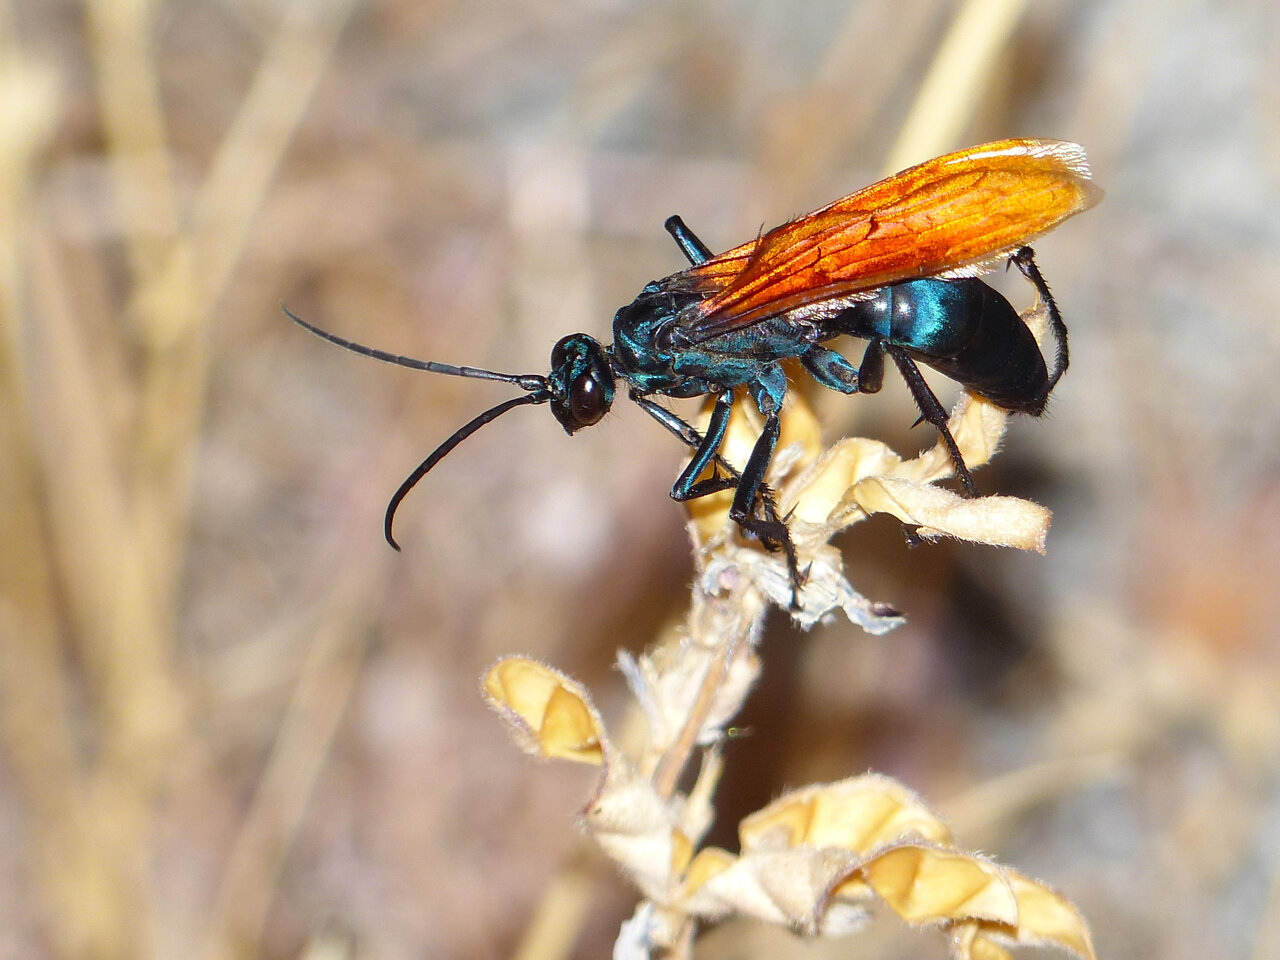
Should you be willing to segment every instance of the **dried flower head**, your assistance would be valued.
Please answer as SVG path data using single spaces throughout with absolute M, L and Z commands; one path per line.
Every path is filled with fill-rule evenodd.
M 581 815 L 583 829 L 638 887 L 644 899 L 619 934 L 614 957 L 689 956 L 698 924 L 737 915 L 781 925 L 808 936 L 853 932 L 878 905 L 910 924 L 942 928 L 957 959 L 994 960 L 1008 956 L 1001 943 L 1053 945 L 1094 960 L 1087 927 L 1071 903 L 1048 887 L 957 845 L 950 831 L 918 796 L 891 778 L 870 774 L 793 790 L 740 822 L 738 853 L 701 845 L 714 819 L 714 792 L 722 771 L 720 745 L 762 669 L 756 650 L 767 605 L 790 606 L 792 586 L 786 560 L 742 539 L 728 516 L 729 496 L 718 495 L 693 502 L 689 527 L 698 567 L 688 617 L 665 641 L 637 657 L 620 651 L 619 663 L 642 717 L 642 735 L 624 749 L 615 742 L 582 686 L 559 671 L 522 657 L 503 658 L 488 671 L 482 684 L 487 701 L 508 723 L 518 745 L 531 755 L 599 764 L 603 776 Z M 891 513 L 926 539 L 948 536 L 1042 552 L 1050 513 L 1036 504 L 1004 496 L 967 499 L 935 485 L 953 469 L 942 442 L 913 459 L 904 459 L 880 442 L 849 438 L 821 450 L 816 421 L 802 400 L 784 410 L 780 443 L 767 479 L 790 526 L 801 570 L 808 572 L 791 615 L 807 627 L 840 612 L 872 634 L 886 632 L 903 621 L 894 608 L 862 597 L 847 581 L 830 537 L 874 513 Z M 989 460 L 1002 438 L 1007 414 L 988 402 L 966 395 L 951 416 L 950 427 L 968 465 L 977 466 Z M 743 463 L 760 428 L 745 407 L 736 408 L 721 452 L 730 463 Z M 683 769 L 696 753 L 702 761 L 688 794 L 676 790 Z M 1042 312 L 1027 316 L 1033 330 L 1044 327 Z

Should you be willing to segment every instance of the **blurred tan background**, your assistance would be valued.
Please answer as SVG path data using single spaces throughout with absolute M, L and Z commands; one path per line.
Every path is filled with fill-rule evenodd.
M 427 0 L 7 0 L 0 13 L 0 958 L 603 957 L 635 896 L 574 834 L 593 771 L 535 764 L 518 755 L 478 697 L 477 676 L 500 653 L 525 652 L 577 675 L 614 719 L 626 700 L 613 651 L 642 648 L 684 606 L 691 569 L 680 510 L 666 497 L 682 451 L 631 405 L 571 441 L 543 410 L 516 412 L 466 442 L 403 505 L 396 556 L 380 536 L 384 502 L 422 455 L 509 389 L 398 370 L 328 347 L 285 321 L 278 302 L 343 335 L 419 357 L 541 374 L 555 338 L 578 329 L 606 339 L 613 310 L 684 262 L 661 223 L 676 211 L 716 250 L 930 155 L 1001 136 L 1050 136 L 1083 142 L 1107 200 L 1039 243 L 1039 260 L 1071 326 L 1072 364 L 1044 421 L 1019 420 L 980 486 L 1045 502 L 1057 515 L 1045 558 L 953 543 L 909 551 L 888 517 L 855 528 L 842 542 L 854 586 L 910 615 L 899 632 L 871 639 L 840 623 L 799 635 L 779 616 L 765 645 L 766 675 L 730 748 L 717 842 L 733 846 L 732 823 L 788 786 L 876 769 L 899 777 L 946 812 L 960 839 L 1064 890 L 1091 920 L 1101 956 L 1205 960 L 1280 957 L 1280 600 L 1280 119 L 1280 8 L 1268 0 L 938 3 Z M 700 956 L 943 957 L 946 945 L 885 921 L 856 940 L 811 944 L 751 924 L 708 932 Z M 815 397 L 831 438 L 857 431 L 912 451 L 930 443 L 897 379 L 877 398 Z

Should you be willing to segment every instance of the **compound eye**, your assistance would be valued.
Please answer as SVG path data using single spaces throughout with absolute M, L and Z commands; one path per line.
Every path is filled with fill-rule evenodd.
M 608 392 L 592 370 L 580 375 L 573 380 L 569 393 L 569 408 L 573 421 L 580 426 L 590 426 L 600 421 L 608 410 L 610 405 Z

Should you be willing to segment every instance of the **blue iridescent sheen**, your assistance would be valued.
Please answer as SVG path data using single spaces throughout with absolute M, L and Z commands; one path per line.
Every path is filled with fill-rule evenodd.
M 610 347 L 581 332 L 564 337 L 553 348 L 549 375 L 515 375 L 394 355 L 329 334 L 290 314 L 297 323 L 335 344 L 373 358 L 431 372 L 513 383 L 527 393 L 499 404 L 465 424 L 426 458 L 393 495 L 384 520 L 386 540 L 396 547 L 391 525 L 398 503 L 430 469 L 473 432 L 517 406 L 546 403 L 568 434 L 598 422 L 610 411 L 620 380 L 643 410 L 695 450 L 671 489 L 671 497 L 682 502 L 722 490 L 734 490 L 730 518 L 769 547 L 785 551 L 795 592 L 802 581 L 791 537 L 763 478 L 780 435 L 780 413 L 789 386 L 782 361 L 795 360 L 820 385 L 845 394 L 875 393 L 882 385 L 885 355 L 894 360 L 922 414 L 940 433 L 967 495 L 977 490 L 947 424 L 947 415 L 916 366 L 917 359 L 1005 409 L 1039 415 L 1068 362 L 1065 327 L 1028 246 L 1009 256 L 1043 300 L 1056 345 L 1052 374 L 1030 331 L 1006 298 L 978 279 L 923 277 L 863 292 L 857 301 L 815 295 L 803 305 L 751 322 L 716 326 L 702 323 L 701 301 L 714 293 L 689 273 L 678 273 L 647 284 L 633 302 L 616 311 Z M 765 422 L 745 466 L 739 472 L 719 455 L 735 395 L 745 388 Z M 687 398 L 715 396 L 709 423 L 702 434 L 651 398 Z M 692 265 L 708 261 L 711 251 L 675 216 L 665 224 Z M 824 344 L 844 336 L 867 341 L 860 364 Z
M 967 389 L 1007 409 L 1037 415 L 1043 411 L 1051 385 L 1044 358 L 1033 335 L 1009 302 L 989 285 L 975 278 L 942 279 L 926 278 L 887 286 L 835 316 L 823 328 L 832 335 L 844 334 L 899 349 L 964 385 Z
M 921 278 L 886 286 L 849 305 L 823 313 L 798 308 L 711 336 L 700 333 L 698 305 L 702 294 L 680 273 L 646 285 L 637 298 L 614 315 L 612 346 L 606 348 L 581 334 L 565 339 L 578 348 L 561 358 L 559 344 L 548 381 L 553 409 L 569 433 L 580 426 L 565 400 L 590 366 L 590 380 L 601 379 L 601 364 L 607 361 L 608 376 L 624 381 L 637 401 L 670 430 L 672 418 L 644 398 L 656 395 L 677 398 L 713 395 L 718 398 L 705 434 L 680 433 L 696 452 L 671 489 L 671 496 L 681 502 L 729 487 L 736 491 L 729 516 L 768 543 L 790 544 L 783 522 L 756 514 L 756 504 L 779 431 L 778 416 L 788 387 L 781 361 L 795 358 L 819 384 L 846 394 L 877 392 L 883 380 L 884 355 L 892 358 L 906 379 L 924 419 L 935 426 L 943 437 L 967 494 L 977 490 L 946 424 L 947 415 L 914 364 L 918 359 L 1006 409 L 1038 414 L 1066 364 L 1065 333 L 1059 337 L 1056 369 L 1052 377 L 1031 331 L 1007 300 L 990 286 L 974 278 Z M 765 419 L 765 427 L 742 474 L 699 479 L 716 456 L 727 426 L 733 394 L 744 387 Z M 710 252 L 677 217 L 666 225 L 692 264 L 705 262 Z M 1056 314 L 1056 308 L 1027 247 L 1011 257 Z M 868 341 L 861 364 L 857 365 L 822 343 L 846 336 Z M 592 408 L 595 423 L 614 399 L 611 385 L 593 392 L 603 409 Z M 583 354 L 599 351 L 597 362 Z

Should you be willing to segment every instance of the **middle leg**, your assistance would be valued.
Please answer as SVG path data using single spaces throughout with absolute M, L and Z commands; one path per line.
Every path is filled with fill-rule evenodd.
M 799 609 L 799 592 L 807 577 L 807 572 L 800 571 L 797 554 L 784 519 L 779 514 L 775 495 L 768 485 L 758 482 L 756 495 L 760 501 L 763 517 L 759 522 L 767 525 L 767 530 L 776 533 L 781 530 L 781 539 L 776 542 L 757 536 L 768 550 L 781 550 L 784 554 L 792 587 L 791 610 Z M 707 437 L 675 414 L 645 396 L 632 392 L 631 399 L 666 429 L 697 453 L 706 447 Z M 718 489 L 740 488 L 742 475 L 726 460 L 717 453 L 717 444 L 712 447 L 714 463 L 725 472 L 726 476 L 715 481 L 723 485 Z M 715 491 L 707 489 L 697 495 Z

